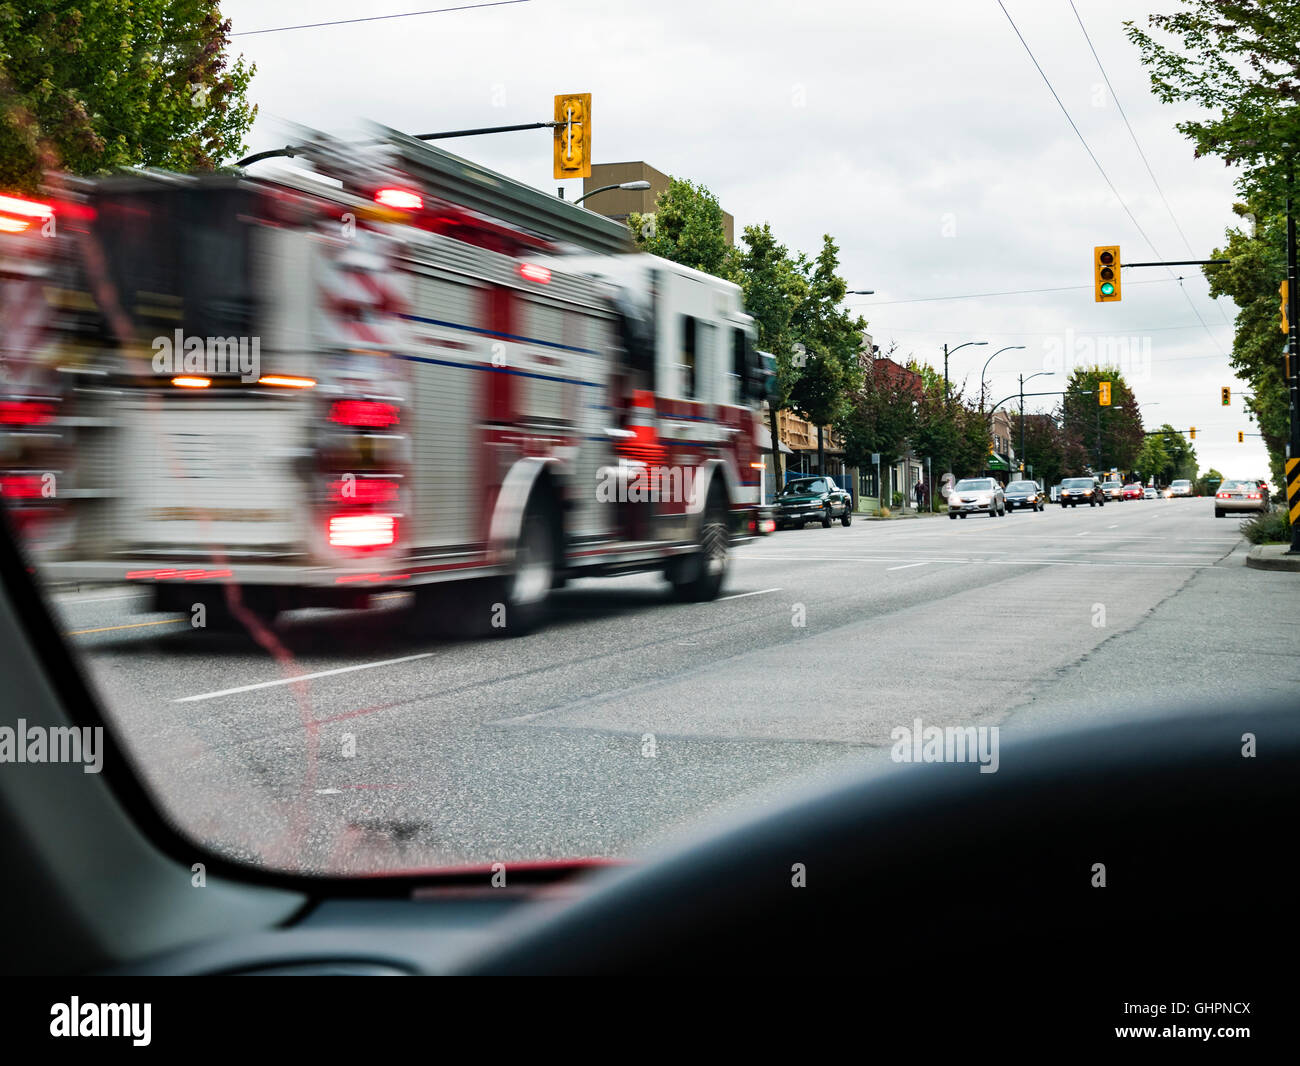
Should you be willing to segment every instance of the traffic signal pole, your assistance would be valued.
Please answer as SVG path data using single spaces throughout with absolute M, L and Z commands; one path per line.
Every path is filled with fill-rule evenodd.
M 1286 209 L 1286 238 L 1288 297 L 1288 359 L 1290 375 L 1286 383 L 1289 393 L 1289 437 L 1284 464 L 1284 484 L 1285 504 L 1290 522 L 1291 542 L 1287 555 L 1300 555 L 1300 407 L 1297 396 L 1297 387 L 1300 382 L 1300 368 L 1297 357 L 1300 353 L 1297 347 L 1297 257 L 1296 230 L 1291 191 L 1293 172 L 1288 166 Z

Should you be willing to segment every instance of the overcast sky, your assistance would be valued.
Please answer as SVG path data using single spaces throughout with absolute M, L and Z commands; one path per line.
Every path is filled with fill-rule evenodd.
M 988 368 L 990 402 L 1017 390 L 1017 374 L 1056 370 L 1025 390 L 1062 388 L 1069 366 L 1110 350 L 1138 395 L 1147 425 L 1197 426 L 1197 457 L 1230 477 L 1268 476 L 1266 453 L 1257 438 L 1236 444 L 1237 430 L 1252 432 L 1238 397 L 1245 390 L 1229 370 L 1234 305 L 1212 300 L 1198 268 L 1144 268 L 1124 273 L 1121 304 L 1093 303 L 1092 246 L 1118 242 L 1126 261 L 1207 258 L 1233 220 L 1233 174 L 1215 159 L 1198 160 L 1172 125 L 1191 113 L 1158 102 L 1121 23 L 1176 8 L 1175 0 L 1075 0 L 1076 7 L 1174 215 L 1165 207 L 1106 87 L 1068 0 L 1003 0 L 1089 146 L 1155 248 L 1144 240 L 1074 133 L 996 0 L 925 0 L 919 3 L 659 0 L 642 5 L 606 0 L 530 0 L 506 6 L 236 37 L 233 46 L 259 67 L 249 92 L 261 111 L 249 143 L 253 151 L 284 144 L 294 122 L 343 134 L 369 119 L 412 132 L 549 120 L 555 92 L 592 92 L 594 161 L 645 160 L 658 169 L 708 185 L 741 227 L 766 221 L 790 248 L 815 252 L 824 232 L 837 239 L 849 288 L 875 289 L 876 295 L 849 299 L 868 320 L 876 342 L 942 367 L 942 344 L 988 341 L 951 356 L 951 377 L 976 394 L 985 358 L 1011 344 Z M 448 5 L 452 0 L 374 0 L 367 6 L 341 0 L 226 0 L 234 32 Z M 451 150 L 552 192 L 550 141 L 544 130 L 443 142 Z M 942 300 L 936 298 L 1040 288 L 1060 291 Z M 1056 397 L 1028 399 L 1026 410 L 1048 410 Z M 1222 385 L 1233 386 L 1233 407 L 1219 405 Z

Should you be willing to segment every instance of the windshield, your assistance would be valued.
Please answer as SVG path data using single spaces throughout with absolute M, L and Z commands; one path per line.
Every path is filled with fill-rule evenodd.
M 1255 178 L 1197 160 L 1142 70 L 1119 4 L 1077 4 L 1193 248 L 1173 241 L 1074 15 L 1059 4 L 680 4 L 666 7 L 518 2 L 452 9 L 228 2 L 0 5 L 0 171 L 0 541 L 12 538 L 28 629 L 5 637 L 15 656 L 46 639 L 118 745 L 117 780 L 137 781 L 183 849 L 268 870 L 355 877 L 465 865 L 630 858 L 850 767 L 896 769 L 896 732 L 1072 724 L 1182 696 L 1292 683 L 1298 581 L 1253 563 L 1288 565 L 1287 394 L 1279 382 L 1283 170 Z M 1152 253 L 1121 216 L 1007 20 L 1016 19 L 1072 118 L 1161 250 Z M 1300 129 L 1291 81 L 1270 90 L 1288 115 L 1224 106 L 1262 158 Z M 1214 499 L 1226 468 L 1268 474 L 1280 499 Z M 1171 256 L 1238 267 L 1132 268 Z M 1118 486 L 1155 480 L 1162 500 L 1144 503 Z M 1079 853 L 1077 877 L 1108 856 Z
M 783 495 L 817 494 L 827 490 L 827 486 L 824 481 L 816 479 L 794 481 L 787 484 L 783 491 Z

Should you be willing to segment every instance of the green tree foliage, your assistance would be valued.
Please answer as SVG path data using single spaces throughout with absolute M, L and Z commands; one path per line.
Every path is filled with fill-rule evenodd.
M 1154 435 L 1147 437 L 1137 461 L 1137 469 L 1141 471 L 1144 478 L 1154 474 L 1159 485 L 1166 485 L 1176 479 L 1195 480 L 1197 473 L 1197 460 L 1194 447 L 1179 430 L 1165 422 Z M 1150 471 L 1144 463 L 1161 464 L 1151 466 Z
M 1027 471 L 1032 466 L 1033 478 L 1048 487 L 1067 477 L 1083 471 L 1087 462 L 1087 454 L 1077 437 L 1070 437 L 1052 415 L 1026 415 L 1024 435 L 1024 458 Z
M 921 395 L 915 379 L 910 374 L 894 371 L 895 364 L 887 359 L 871 359 L 862 376 L 861 385 L 851 397 L 836 427 L 843 439 L 845 461 L 849 466 L 870 467 L 873 453 L 880 453 L 882 469 L 886 469 L 903 456 L 916 428 Z
M 1127 21 L 1127 35 L 1138 47 L 1157 96 L 1166 103 L 1196 103 L 1210 115 L 1177 123 L 1177 129 L 1193 141 L 1196 156 L 1215 155 L 1244 169 L 1238 186 L 1253 193 L 1261 205 L 1277 211 L 1285 198 L 1286 175 L 1282 160 L 1300 146 L 1300 8 L 1293 0 L 1182 0 L 1179 11 L 1149 16 L 1150 34 Z
M 930 458 L 934 469 L 941 472 L 945 467 L 960 477 L 982 472 L 990 449 L 991 435 L 987 418 L 965 402 L 960 390 L 949 389 L 949 394 L 945 396 L 942 374 L 926 364 L 920 364 L 914 360 L 908 363 L 908 368 L 921 375 L 922 388 L 911 431 L 910 442 L 917 455 Z
M 245 152 L 243 139 L 257 111 L 245 98 L 255 68 L 227 57 L 230 25 L 214 0 L 27 0 L 0 4 L 0 188 L 35 192 L 46 170 L 59 169 L 82 175 L 103 173 L 122 167 L 149 165 L 183 171 L 211 169 Z
M 703 186 L 674 176 L 666 190 L 657 197 L 654 215 L 629 214 L 628 224 L 636 244 L 641 250 L 716 276 L 732 277 L 734 270 L 734 252 L 725 237 L 724 214 L 714 194 Z
M 1244 225 L 1228 229 L 1226 248 L 1216 248 L 1212 258 L 1231 258 L 1229 265 L 1204 267 L 1212 296 L 1230 296 L 1238 307 L 1231 364 L 1239 377 L 1249 383 L 1247 408 L 1257 425 L 1268 452 L 1273 483 L 1283 482 L 1283 463 L 1289 428 L 1288 398 L 1284 382 L 1284 349 L 1287 337 L 1280 330 L 1280 282 L 1285 279 L 1285 218 L 1281 215 L 1257 215 L 1251 206 L 1238 204 L 1233 210 L 1244 219 Z
M 1117 368 L 1078 368 L 1071 374 L 1062 404 L 1063 426 L 1066 433 L 1082 442 L 1089 453 L 1094 472 L 1114 468 L 1125 471 L 1133 469 L 1144 440 L 1138 405 L 1133 393 Z M 1103 381 L 1111 382 L 1111 406 L 1099 405 L 1098 386 Z

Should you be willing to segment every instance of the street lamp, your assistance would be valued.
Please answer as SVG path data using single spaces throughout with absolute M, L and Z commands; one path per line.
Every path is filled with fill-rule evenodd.
M 1055 372 L 1049 371 L 1034 373 L 1027 378 L 1022 374 L 1020 378 L 1020 439 L 1019 454 L 1021 463 L 1024 463 L 1025 447 L 1024 441 L 1025 429 L 1024 398 L 1024 384 L 1035 377 L 1040 376 L 1054 376 Z
M 575 206 L 584 200 L 599 193 L 612 190 L 643 191 L 651 188 L 650 182 L 645 180 L 637 180 L 628 182 L 612 184 L 601 187 L 587 193 L 573 201 Z
M 948 398 L 949 386 L 948 369 L 948 362 L 949 356 L 962 348 L 966 346 L 986 346 L 988 342 L 965 342 L 950 350 L 945 342 L 944 347 L 944 396 L 945 402 Z
M 985 373 L 988 366 L 996 356 L 1002 352 L 1009 350 L 1023 350 L 1026 346 L 1020 345 L 1001 348 L 992 354 L 986 362 L 981 372 L 981 410 L 983 409 L 984 397 Z
M 870 295 L 875 293 L 875 290 L 846 290 L 846 295 L 851 295 L 855 294 L 860 295 Z

